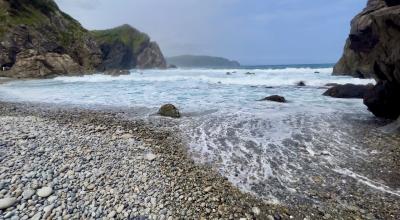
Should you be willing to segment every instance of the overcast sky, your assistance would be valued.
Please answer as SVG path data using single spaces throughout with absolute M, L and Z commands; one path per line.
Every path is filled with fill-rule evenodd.
M 349 32 L 351 19 L 362 10 L 368 0 L 112 0 L 56 0 L 62 10 L 68 13 L 81 22 L 83 26 L 89 29 L 105 29 L 127 23 L 148 34 L 153 40 L 158 42 L 165 56 L 170 56 L 186 54 L 210 55 L 221 56 L 237 60 L 244 64 L 284 64 L 329 63 L 336 62 L 342 52 L 346 38 Z

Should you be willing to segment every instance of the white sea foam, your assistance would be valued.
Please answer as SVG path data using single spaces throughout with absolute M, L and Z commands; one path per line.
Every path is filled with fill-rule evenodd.
M 361 183 L 366 185 L 377 190 L 394 195 L 400 197 L 400 190 L 393 190 L 389 187 L 382 183 L 375 181 L 372 180 L 362 175 L 356 173 L 348 169 L 339 168 L 335 168 L 334 171 L 346 176 L 353 178 Z
M 163 71 L 158 70 L 136 71 L 132 71 L 130 75 L 112 76 L 99 74 L 71 77 L 58 77 L 53 80 L 70 83 L 77 82 L 90 82 L 94 83 L 120 81 L 151 82 L 171 82 L 184 81 L 199 82 L 216 84 L 237 85 L 264 86 L 290 86 L 294 85 L 300 81 L 304 81 L 308 86 L 323 86 L 327 83 L 335 83 L 342 84 L 346 83 L 361 84 L 374 83 L 374 80 L 370 80 L 345 77 L 331 77 L 332 68 L 315 69 L 307 68 L 286 68 L 282 69 L 252 70 L 221 70 L 199 69 L 198 70 L 188 69 L 167 70 Z M 247 72 L 255 73 L 255 75 L 246 75 Z M 233 73 L 230 75 L 226 75 L 227 72 Z
M 299 191 L 305 191 L 314 186 L 310 176 L 320 175 L 331 178 L 333 174 L 338 175 L 337 167 L 346 168 L 344 161 L 361 160 L 370 155 L 357 140 L 355 140 L 347 133 L 352 130 L 343 115 L 351 115 L 358 120 L 364 120 L 371 115 L 359 99 L 336 99 L 320 95 L 327 89 L 322 87 L 328 83 L 344 83 L 363 84 L 374 83 L 373 80 L 331 75 L 332 68 L 283 68 L 279 69 L 228 69 L 222 70 L 204 69 L 132 70 L 130 75 L 123 75 L 118 77 L 99 74 L 76 77 L 59 77 L 52 79 L 29 81 L 19 81 L 0 85 L 0 98 L 13 100 L 83 105 L 103 105 L 123 107 L 146 107 L 147 111 L 141 112 L 140 117 L 152 119 L 159 106 L 166 103 L 172 103 L 178 106 L 184 116 L 179 122 L 179 127 L 187 140 L 189 149 L 195 160 L 201 163 L 211 163 L 232 182 L 244 190 L 275 202 L 284 201 L 294 196 L 299 196 Z M 345 175 L 352 175 L 369 186 L 380 191 L 397 193 L 399 192 L 357 175 L 344 172 Z M 260 102 L 256 100 L 275 94 L 285 96 L 289 103 Z M 302 87 L 295 86 L 301 80 L 308 86 Z M 251 71 L 254 75 L 245 75 Z M 307 183 L 298 188 L 300 183 Z

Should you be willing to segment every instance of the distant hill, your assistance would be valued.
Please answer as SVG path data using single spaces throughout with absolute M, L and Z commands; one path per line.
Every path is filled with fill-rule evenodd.
M 232 61 L 225 58 L 219 57 L 206 56 L 186 55 L 181 55 L 183 56 L 178 56 L 166 58 L 169 65 L 175 65 L 179 67 L 194 68 L 192 67 L 203 68 L 229 68 L 240 67 L 240 63 L 236 61 Z

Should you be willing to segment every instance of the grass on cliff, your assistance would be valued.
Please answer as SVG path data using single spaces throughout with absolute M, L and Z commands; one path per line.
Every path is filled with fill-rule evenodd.
M 67 14 L 59 10 L 57 4 L 52 0 L 15 0 L 8 3 L 0 2 L 0 39 L 9 30 L 19 25 L 24 25 L 35 30 L 40 31 L 44 34 L 49 33 L 47 34 L 53 35 L 57 38 L 61 45 L 68 48 L 72 44 L 80 44 L 82 40 L 88 33 L 77 21 Z M 64 27 L 60 27 L 53 23 L 52 20 L 56 20 L 63 21 Z
M 119 27 L 111 29 L 105 30 L 96 30 L 91 32 L 93 36 L 97 39 L 98 42 L 103 43 L 108 43 L 112 44 L 113 43 L 120 42 L 127 46 L 131 49 L 136 53 L 138 53 L 142 47 L 142 45 L 147 43 L 149 42 L 149 38 L 146 34 L 142 33 L 139 31 L 128 25 L 124 25 Z

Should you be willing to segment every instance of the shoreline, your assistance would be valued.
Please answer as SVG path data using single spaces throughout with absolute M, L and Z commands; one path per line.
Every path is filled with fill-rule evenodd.
M 242 192 L 214 169 L 205 165 L 196 164 L 190 157 L 188 151 L 181 138 L 179 132 L 154 125 L 144 121 L 126 118 L 126 111 L 121 109 L 111 110 L 97 110 L 65 106 L 25 103 L 0 102 L 0 142 L 2 154 L 6 156 L 0 158 L 8 167 L 2 169 L 0 180 L 11 180 L 0 182 L 1 189 L 0 197 L 17 197 L 17 203 L 7 210 L 0 211 L 0 216 L 4 216 L 11 212 L 21 217 L 25 216 L 32 217 L 37 214 L 55 217 L 66 215 L 71 218 L 108 217 L 119 219 L 143 216 L 153 219 L 174 219 L 179 218 L 210 219 L 214 218 L 229 219 L 335 219 L 339 216 L 344 219 L 368 218 L 368 210 L 335 208 L 331 210 L 308 204 L 304 204 L 300 201 L 296 204 L 269 204 L 253 195 Z M 54 200 L 32 196 L 31 200 L 23 198 L 23 192 L 28 188 L 38 188 L 52 184 Z M 94 198 L 104 198 L 100 200 L 113 200 L 112 204 L 96 202 L 93 208 L 88 205 Z M 381 210 L 381 214 L 388 218 L 398 214 L 396 209 L 391 212 Z M 48 163 L 30 165 L 31 161 L 48 161 L 49 158 L 43 158 L 43 151 L 50 159 Z M 97 171 L 103 174 L 93 179 L 88 174 Z M 26 212 L 25 207 L 33 204 L 37 207 Z M 40 150 L 30 148 L 31 145 L 43 146 Z M 42 208 L 52 206 L 51 211 L 47 213 Z M 83 209 L 67 209 L 71 206 L 76 207 L 83 206 Z M 70 203 L 71 198 L 83 203 Z M 94 167 L 90 164 L 93 160 L 98 164 Z M 23 160 L 24 168 L 17 165 Z M 71 180 L 80 179 L 77 183 Z M 56 161 L 64 161 L 60 165 Z
M 9 160 L 17 151 L 10 147 L 18 149 L 21 141 L 26 145 L 45 142 L 42 138 L 48 139 L 51 132 L 43 134 L 16 131 L 25 128 L 33 132 L 39 127 L 54 126 L 56 133 L 63 132 L 67 129 L 86 136 L 81 139 L 90 139 L 94 136 L 99 136 L 116 145 L 121 141 L 122 146 L 131 143 L 132 151 L 143 151 L 127 160 L 140 163 L 138 175 L 142 177 L 138 179 L 134 178 L 130 180 L 120 176 L 112 176 L 119 181 L 124 181 L 133 187 L 123 193 L 138 195 L 143 192 L 142 198 L 138 198 L 128 202 L 116 198 L 116 208 L 112 207 L 105 208 L 99 216 L 106 216 L 121 219 L 129 217 L 147 216 L 151 219 L 162 216 L 168 219 L 191 217 L 197 219 L 204 218 L 208 219 L 215 218 L 232 219 L 245 218 L 250 219 L 254 218 L 263 219 L 273 216 L 279 216 L 287 220 L 290 215 L 286 208 L 269 205 L 247 194 L 241 192 L 230 184 L 225 178 L 205 167 L 197 165 L 188 157 L 183 146 L 178 137 L 160 129 L 156 130 L 139 121 L 127 121 L 116 118 L 114 113 L 80 109 L 43 109 L 35 104 L 7 103 L 1 102 L 0 113 L 1 123 L 5 123 L 0 130 L 3 135 L 0 140 L 4 155 L 3 162 L 10 164 L 9 168 L 2 169 L 2 180 L 13 179 L 16 174 L 22 179 L 29 176 L 25 184 L 16 182 L 2 183 L 0 197 L 17 197 L 17 203 L 7 210 L 0 211 L 0 216 L 4 216 L 11 212 L 21 217 L 25 216 L 32 217 L 39 213 L 43 216 L 57 217 L 66 214 L 71 218 L 76 217 L 81 218 L 92 217 L 91 213 L 86 215 L 86 209 L 64 213 L 56 207 L 69 207 L 68 189 L 72 186 L 76 199 L 86 204 L 87 198 L 79 198 L 79 193 L 88 194 L 96 193 L 100 197 L 108 196 L 109 192 L 103 192 L 100 186 L 94 186 L 90 184 L 74 186 L 79 183 L 62 184 L 57 182 L 69 179 L 71 175 L 83 172 L 83 166 L 79 172 L 76 167 L 61 168 L 53 167 L 54 173 L 60 173 L 58 177 L 54 174 L 51 179 L 29 174 L 33 172 L 39 175 L 44 167 L 38 167 L 39 171 L 34 171 L 27 172 L 23 169 L 12 166 Z M 25 207 L 33 204 L 43 204 L 42 208 L 53 205 L 49 201 L 34 195 L 31 201 L 23 198 L 22 192 L 28 188 L 36 189 L 47 185 L 53 185 L 54 194 L 57 198 L 50 213 L 41 210 L 40 206 L 36 209 L 28 211 Z M 104 146 L 92 142 L 86 142 L 92 154 L 98 150 L 107 151 Z M 74 160 L 80 160 L 91 155 L 73 155 L 68 162 L 74 164 Z M 118 196 L 124 196 L 119 187 L 115 186 Z M 146 182 L 159 181 L 161 182 L 147 186 Z M 38 157 L 37 152 L 32 152 L 31 159 Z M 17 127 L 4 131 L 5 124 L 8 128 L 14 125 Z M 159 205 L 168 209 L 167 211 L 160 210 Z M 38 182 L 36 187 L 32 187 L 36 178 Z M 64 151 L 63 146 L 59 146 L 58 150 Z M 116 166 L 121 161 L 113 160 Z M 52 161 L 61 158 L 51 157 Z M 27 159 L 18 157 L 18 161 Z M 115 172 L 124 172 L 116 168 Z M 100 185 L 108 182 L 104 179 Z M 71 141 L 81 142 L 75 138 Z M 52 151 L 51 146 L 45 150 Z M 157 206 L 154 210 L 147 208 Z M 159 204 L 158 198 L 164 202 Z M 26 125 L 20 128 L 18 124 Z M 24 133 L 18 136 L 14 133 Z M 50 163 L 46 167 L 55 165 Z M 32 124 L 30 129 L 27 123 Z M 124 207 L 122 212 L 119 206 Z M 154 194 L 161 195 L 156 198 Z M 67 139 L 72 138 L 67 134 Z M 108 143 L 102 143 L 109 147 Z M 113 155 L 101 155 L 111 157 Z M 55 182 L 57 178 L 61 179 Z

